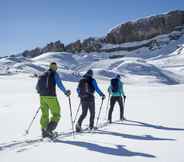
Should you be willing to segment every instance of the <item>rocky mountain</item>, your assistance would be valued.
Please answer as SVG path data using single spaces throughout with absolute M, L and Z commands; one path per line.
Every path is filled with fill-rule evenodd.
M 26 57 L 31 58 L 41 55 L 43 53 L 50 52 L 54 51 L 52 52 L 63 52 L 64 50 L 64 44 L 62 43 L 58 40 L 59 41 L 53 42 L 52 42 L 46 45 L 45 47 L 41 48 L 38 47 L 32 50 L 27 50 L 22 53 L 23 56 Z
M 72 52 L 47 52 L 33 58 L 30 58 L 19 55 L 10 56 L 0 59 L 0 75 L 11 75 L 23 73 L 28 74 L 32 76 L 36 76 L 40 74 L 47 69 L 50 62 L 57 62 L 58 66 L 58 70 L 63 80 L 72 81 L 78 81 L 83 74 L 89 69 L 93 69 L 95 74 L 95 78 L 103 80 L 107 80 L 112 78 L 117 74 L 121 75 L 125 83 L 130 84 L 170 84 L 168 85 L 183 84 L 184 82 L 184 28 L 180 31 L 174 31 L 168 34 L 159 35 L 151 39 L 135 42 L 131 42 L 120 44 L 103 44 L 101 48 L 101 52 L 91 52 L 90 54 L 84 51 L 77 54 L 73 54 Z M 76 44 L 80 45 L 80 46 L 72 46 L 79 49 L 79 51 L 81 47 L 79 40 Z M 91 39 L 92 43 L 95 40 Z
M 114 28 L 111 32 L 107 34 L 106 38 L 105 38 L 107 43 L 117 44 L 129 42 L 146 40 L 162 34 L 167 34 L 175 30 L 179 30 L 181 28 L 177 28 L 183 25 L 184 25 L 184 11 L 171 11 L 170 13 L 154 16 L 149 17 L 142 19 L 140 19 L 136 21 L 131 21 L 120 25 Z
M 90 52 L 102 52 L 125 51 L 129 51 L 134 50 L 140 48 L 144 47 L 143 46 L 152 48 L 153 44 L 154 45 L 158 43 L 151 39 L 159 35 L 166 34 L 170 33 L 174 31 L 180 31 L 183 29 L 184 25 L 184 11 L 176 10 L 165 14 L 143 18 L 135 21 L 130 21 L 120 25 L 112 29 L 107 35 L 102 38 L 96 38 L 90 37 L 82 41 L 78 40 L 67 45 L 65 45 L 60 41 L 52 42 L 46 45 L 45 47 L 41 48 L 38 47 L 32 50 L 27 50 L 22 53 L 23 57 L 33 58 L 47 52 L 69 52 L 73 53 Z M 129 42 L 142 41 L 145 40 L 151 40 L 140 46 L 124 48 L 122 47 L 116 47 L 112 46 L 112 48 L 107 48 L 109 49 L 102 48 L 107 44 L 118 45 Z M 174 39 L 178 39 L 178 36 L 174 35 L 175 36 L 171 36 L 171 40 Z
M 22 54 L 8 56 L 0 59 L 0 75 L 10 75 L 22 73 L 30 74 L 35 76 L 40 74 L 47 69 L 50 62 L 57 62 L 59 67 L 59 72 L 63 80 L 73 81 L 77 81 L 84 72 L 89 69 L 93 69 L 95 73 L 95 77 L 104 80 L 108 80 L 117 74 L 120 74 L 125 82 L 131 84 L 153 84 L 157 83 L 166 84 L 184 84 L 184 36 L 183 11 L 174 11 L 167 14 L 156 16 L 154 16 L 132 22 L 135 28 L 135 32 L 144 30 L 144 36 L 138 41 L 130 41 L 122 43 L 112 42 L 108 42 L 108 37 L 116 31 L 123 31 L 127 23 L 121 25 L 116 27 L 103 38 L 93 38 L 91 37 L 82 41 L 78 40 L 65 46 L 61 41 L 52 42 L 41 48 L 36 48 L 30 51 L 26 51 Z M 156 27 L 155 25 L 151 25 L 151 21 L 154 24 L 161 24 Z M 121 34 L 113 36 L 118 39 Z M 155 31 L 151 37 L 150 31 Z M 141 24 L 139 29 L 137 24 Z M 135 35 L 134 40 L 138 39 Z M 155 28 L 155 30 L 151 30 L 150 28 Z M 170 28 L 168 24 L 172 24 Z M 160 19 L 164 20 L 166 21 L 160 21 Z M 161 23 L 164 22 L 165 26 Z M 127 38 L 128 41 L 129 34 Z

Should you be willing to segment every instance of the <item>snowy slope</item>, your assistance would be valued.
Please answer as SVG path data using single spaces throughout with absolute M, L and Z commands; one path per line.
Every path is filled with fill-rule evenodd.
M 49 52 L 51 53 L 46 53 L 41 55 L 37 57 L 32 59 L 32 61 L 33 61 L 38 64 L 44 65 L 45 63 L 46 67 L 50 62 L 57 62 L 60 68 L 67 69 L 71 69 L 73 67 L 77 66 L 78 62 L 74 59 L 72 54 L 63 52 L 62 53 L 58 52 Z
M 169 34 L 165 35 L 161 35 L 156 37 L 149 40 L 137 42 L 127 43 L 122 44 L 118 45 L 104 44 L 103 49 L 108 49 L 121 48 L 120 51 L 103 52 L 83 53 L 77 54 L 73 54 L 65 52 L 53 52 L 45 53 L 37 57 L 30 59 L 25 58 L 20 55 L 12 57 L 7 57 L 0 59 L 0 75 L 14 74 L 19 73 L 27 73 L 32 75 L 39 74 L 48 69 L 48 64 L 53 61 L 58 63 L 59 69 L 62 79 L 70 81 L 78 81 L 81 75 L 91 68 L 95 70 L 95 77 L 104 80 L 108 80 L 117 74 L 117 73 L 121 75 L 126 83 L 133 84 L 175 84 L 184 83 L 183 53 L 184 37 L 184 29 L 173 32 Z M 135 50 L 129 50 L 133 48 Z
M 40 113 L 34 122 L 29 136 L 24 136 L 24 132 L 37 109 L 39 105 L 39 100 L 35 88 L 36 79 L 28 77 L 28 75 L 19 74 L 5 77 L 0 75 L 0 87 L 1 91 L 0 96 L 1 100 L 0 105 L 0 126 L 1 130 L 0 137 L 0 162 L 41 162 L 60 161 L 79 162 L 83 161 L 96 162 L 102 161 L 107 162 L 120 162 L 124 161 L 129 162 L 184 162 L 183 151 L 183 145 L 184 141 L 183 136 L 184 132 L 183 107 L 184 86 L 180 84 L 175 86 L 153 86 L 125 85 L 125 90 L 127 97 L 125 108 L 125 115 L 128 120 L 122 123 L 118 122 L 100 129 L 92 134 L 88 133 L 77 135 L 73 138 L 71 133 L 64 137 L 59 137 L 57 141 L 53 143 L 47 141 L 39 142 L 40 129 L 39 124 Z M 67 98 L 58 90 L 58 97 L 61 107 L 61 120 L 57 128 L 57 132 L 71 132 L 70 116 Z M 80 101 L 75 92 L 77 84 L 70 82 L 64 82 L 65 86 L 72 90 L 72 106 L 74 115 Z M 97 81 L 106 95 L 109 82 L 103 81 Z M 102 109 L 102 114 L 100 118 L 100 123 L 103 123 L 105 119 L 107 98 Z M 119 117 L 119 110 L 116 104 L 112 119 L 116 121 Z M 98 113 L 101 100 L 96 94 L 96 113 Z M 84 126 L 88 124 L 89 116 L 84 122 Z
M 161 59 L 151 61 L 151 63 L 156 65 L 163 69 L 167 69 L 167 70 L 175 73 L 180 76 L 181 76 L 181 79 L 184 75 L 184 44 L 175 51 L 169 55 L 169 57 Z

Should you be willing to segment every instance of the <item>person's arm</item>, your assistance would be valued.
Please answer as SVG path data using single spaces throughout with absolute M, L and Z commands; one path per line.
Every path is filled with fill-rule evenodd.
M 64 94 L 65 93 L 66 95 L 67 91 L 64 86 L 59 75 L 57 74 L 59 73 L 55 73 L 54 77 L 55 79 L 56 85 L 60 88 L 61 92 L 62 90 Z
M 109 86 L 108 91 L 109 94 L 112 94 L 112 91 L 111 86 Z
M 79 97 L 80 94 L 80 90 L 78 86 L 76 90 Z
M 95 79 L 92 81 L 93 88 L 94 87 L 96 92 L 101 96 L 103 96 L 104 95 L 100 89 L 99 88 Z

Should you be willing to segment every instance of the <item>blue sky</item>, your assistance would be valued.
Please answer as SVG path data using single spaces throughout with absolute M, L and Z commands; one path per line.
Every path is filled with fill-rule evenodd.
M 153 15 L 176 9 L 184 9 L 184 0 L 0 0 L 0 56 L 19 53 L 27 49 L 31 49 L 39 46 L 41 47 L 52 41 L 60 40 L 66 44 L 79 39 L 83 39 L 92 36 L 102 36 L 106 34 L 108 30 L 120 23 L 146 16 Z

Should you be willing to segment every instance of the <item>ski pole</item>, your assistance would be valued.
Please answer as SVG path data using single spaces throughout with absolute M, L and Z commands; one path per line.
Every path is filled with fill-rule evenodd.
M 37 115 L 40 110 L 40 107 L 39 107 L 35 114 L 35 115 L 29 125 L 25 132 L 26 132 L 26 135 L 28 135 L 31 127 Z
M 74 138 L 74 128 L 73 121 L 72 112 L 71 101 L 70 96 L 68 96 L 69 102 L 70 111 L 70 115 L 72 127 L 72 132 Z
M 79 110 L 80 110 L 81 102 L 80 102 L 75 116 L 73 123 L 73 125 L 76 121 Z
M 98 127 L 98 122 L 100 117 L 101 111 L 103 104 L 103 98 L 102 100 L 99 111 L 96 124 L 96 128 L 98 128 L 97 125 Z
M 123 96 L 123 111 L 125 111 L 125 106 L 126 96 Z M 125 118 L 124 116 L 124 120 L 127 120 Z M 124 114 L 124 113 L 123 112 L 123 114 Z
M 110 94 L 109 92 L 108 99 L 106 109 L 105 119 L 106 119 L 108 111 L 108 108 L 110 100 Z

